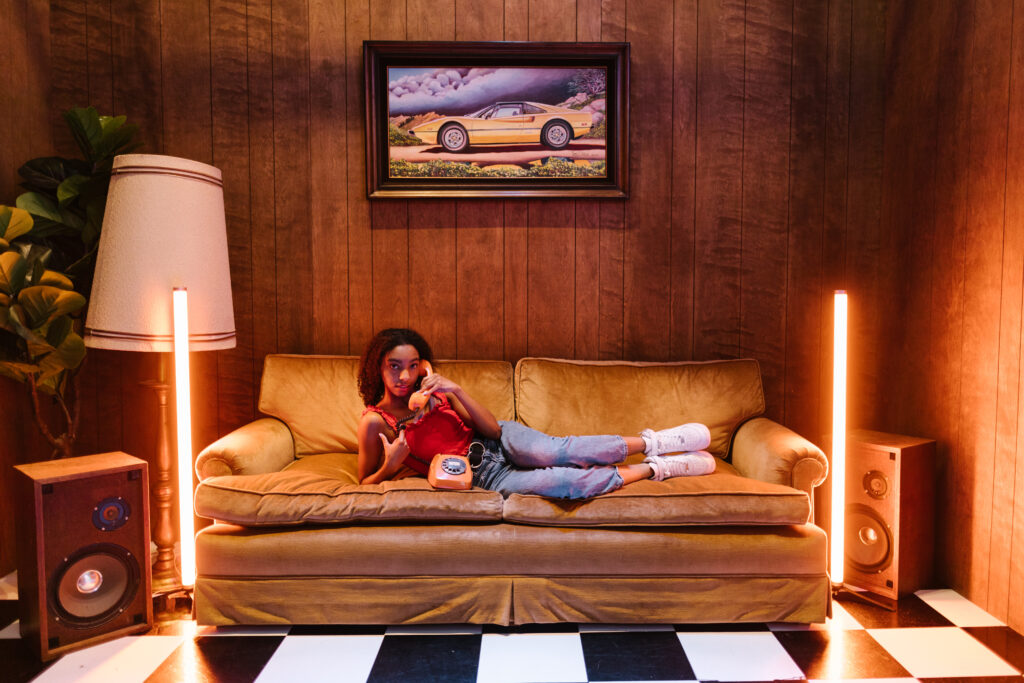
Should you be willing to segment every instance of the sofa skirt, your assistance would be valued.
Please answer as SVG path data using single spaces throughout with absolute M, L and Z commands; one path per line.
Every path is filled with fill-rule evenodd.
M 460 623 L 501 625 L 556 622 L 619 623 L 823 622 L 830 608 L 830 584 L 826 569 L 826 537 L 815 525 L 767 527 L 550 528 L 503 524 L 469 525 L 351 526 L 251 529 L 218 523 L 201 531 L 197 538 L 196 617 L 202 625 L 311 624 L 425 624 Z

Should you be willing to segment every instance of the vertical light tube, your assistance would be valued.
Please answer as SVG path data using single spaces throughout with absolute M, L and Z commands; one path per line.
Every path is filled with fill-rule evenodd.
M 192 471 L 192 449 L 189 350 L 189 339 L 187 289 L 174 287 L 173 294 L 174 359 L 177 433 L 177 455 L 180 532 L 181 582 L 183 587 L 194 586 L 196 571 L 195 564 Z
M 830 564 L 831 580 L 834 585 L 841 585 L 844 581 L 845 545 L 845 525 L 846 419 L 847 379 L 847 340 L 848 308 L 847 293 L 842 290 L 836 290 L 834 297 L 833 399 L 832 458 L 831 557 Z

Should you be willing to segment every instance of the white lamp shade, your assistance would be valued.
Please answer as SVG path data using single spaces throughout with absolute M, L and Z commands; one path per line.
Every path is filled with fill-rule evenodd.
M 235 336 L 221 171 L 213 166 L 186 159 L 157 155 L 132 154 L 119 156 L 114 159 L 84 336 L 86 346 L 115 350 L 169 352 L 173 350 L 172 289 L 185 287 L 189 295 L 189 351 L 225 349 L 235 347 Z

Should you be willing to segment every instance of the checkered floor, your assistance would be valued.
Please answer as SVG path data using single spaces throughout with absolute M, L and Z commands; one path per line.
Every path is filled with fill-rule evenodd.
M 36 662 L 19 641 L 16 600 L 0 600 L 0 681 L 174 682 L 183 681 L 312 681 L 493 682 L 861 680 L 892 681 L 969 680 L 976 683 L 1024 681 L 1024 638 L 951 590 L 934 590 L 904 598 L 895 614 L 860 602 L 835 602 L 833 619 L 825 625 L 785 626 L 775 624 L 641 627 L 567 624 L 524 628 L 473 627 L 299 627 L 219 628 L 196 627 L 190 620 L 163 620 L 147 635 L 123 638 L 66 655 L 46 665 Z

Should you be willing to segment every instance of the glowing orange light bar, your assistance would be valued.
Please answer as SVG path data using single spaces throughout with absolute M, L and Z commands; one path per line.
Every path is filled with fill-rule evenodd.
M 845 505 L 847 362 L 847 340 L 848 308 L 847 293 L 842 290 L 836 290 L 834 298 L 833 400 L 832 462 L 831 552 L 830 567 L 832 584 L 840 585 L 844 582 L 845 542 Z
M 180 532 L 181 583 L 184 588 L 194 585 L 196 576 L 194 538 L 191 417 L 190 394 L 189 338 L 187 292 L 184 288 L 174 288 L 173 293 L 174 359 L 177 426 L 178 479 Z

